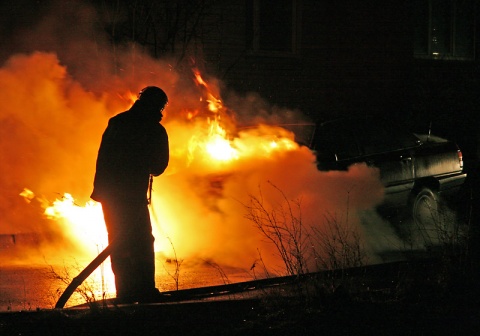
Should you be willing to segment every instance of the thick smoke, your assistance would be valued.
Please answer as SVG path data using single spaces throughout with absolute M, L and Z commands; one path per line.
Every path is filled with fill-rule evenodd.
M 236 127 L 231 135 L 233 144 L 245 151 L 254 152 L 226 165 L 207 162 L 189 149 L 192 138 L 205 124 L 200 120 L 188 120 L 185 116 L 205 109 L 204 88 L 194 85 L 193 75 L 175 72 L 169 60 L 151 59 L 134 46 L 112 50 L 102 33 L 95 29 L 96 11 L 75 1 L 70 7 L 60 2 L 50 13 L 37 20 L 35 25 L 16 34 L 15 52 L 9 54 L 0 70 L 0 120 L 1 124 L 0 143 L 1 154 L 0 195 L 0 235 L 35 232 L 44 234 L 47 242 L 40 254 L 47 254 L 47 246 L 72 252 L 71 232 L 57 222 L 45 219 L 39 199 L 53 200 L 68 191 L 80 205 L 87 201 L 91 192 L 96 156 L 101 136 L 109 117 L 128 108 L 137 92 L 146 85 L 158 85 L 167 92 L 170 102 L 163 122 L 170 136 L 172 158 L 171 163 L 164 175 L 155 179 L 152 217 L 155 223 L 156 245 L 159 251 L 169 255 L 171 243 L 181 259 L 199 258 L 247 268 L 261 253 L 266 260 L 279 263 L 275 250 L 246 217 L 252 197 L 262 197 L 266 209 L 272 209 L 288 200 L 301 203 L 302 221 L 306 227 L 321 227 L 328 216 L 334 216 L 358 228 L 366 242 L 378 238 L 383 232 L 362 231 L 360 214 L 371 211 L 383 199 L 383 189 L 376 170 L 361 165 L 353 166 L 346 172 L 320 173 L 315 167 L 313 154 L 305 147 L 275 153 L 269 156 L 256 155 L 252 148 L 264 137 L 294 136 L 283 129 L 266 127 L 257 129 Z M 231 92 L 228 121 L 237 126 L 265 124 L 274 125 L 298 123 L 302 118 L 298 112 L 272 106 L 253 93 L 243 97 Z M 19 195 L 26 187 L 38 196 L 29 204 Z M 371 243 L 373 253 L 382 248 Z M 220 85 L 212 79 L 216 89 Z

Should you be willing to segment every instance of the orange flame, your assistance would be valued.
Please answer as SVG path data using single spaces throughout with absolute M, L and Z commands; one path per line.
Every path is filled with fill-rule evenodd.
M 291 133 L 278 127 L 260 125 L 255 128 L 245 129 L 235 134 L 229 134 L 221 122 L 221 117 L 225 116 L 222 100 L 214 94 L 214 89 L 203 79 L 199 71 L 194 69 L 196 83 L 202 87 L 204 96 L 201 100 L 206 99 L 209 103 L 206 107 L 212 114 L 206 115 L 197 110 L 188 110 L 184 117 L 193 123 L 195 129 L 186 131 L 186 135 L 177 136 L 175 133 L 179 128 L 169 129 L 173 132 L 172 139 L 183 138 L 183 142 L 187 144 L 186 158 L 187 166 L 195 162 L 200 164 L 209 171 L 209 174 L 231 168 L 238 161 L 270 156 L 274 154 L 294 150 L 298 148 Z M 76 204 L 73 196 L 69 193 L 65 193 L 62 198 L 49 203 L 44 199 L 40 200 L 45 209 L 45 217 L 63 224 L 65 229 L 78 245 L 89 255 L 97 254 L 98 247 L 105 247 L 108 243 L 101 206 L 98 202 L 90 201 L 83 206 Z M 123 100 L 133 103 L 137 97 L 129 91 L 119 96 Z M 156 251 L 165 251 L 169 249 L 168 243 L 162 244 L 159 239 L 156 243 Z M 26 188 L 21 194 L 26 201 L 30 201 L 35 195 Z M 173 160 L 184 154 L 176 148 L 172 148 Z M 165 219 L 159 220 L 164 223 L 164 230 L 168 231 L 168 223 Z M 169 167 L 170 171 L 176 171 L 175 162 Z
M 242 130 L 233 136 L 220 123 L 223 109 L 220 98 L 216 98 L 207 82 L 201 76 L 197 69 L 195 75 L 198 84 L 205 88 L 204 93 L 212 103 L 208 105 L 208 109 L 216 113 L 207 117 L 196 111 L 189 111 L 186 118 L 191 118 L 195 126 L 194 130 L 186 132 L 187 139 L 182 141 L 188 144 L 187 155 L 187 165 L 199 163 L 211 173 L 221 172 L 234 167 L 235 162 L 260 158 L 267 158 L 276 154 L 298 149 L 300 147 L 294 142 L 293 134 L 281 128 L 264 125 Z M 91 255 L 96 252 L 97 246 L 107 246 L 107 236 L 100 204 L 92 201 L 87 202 L 84 207 L 76 204 L 72 195 L 65 193 L 63 197 L 45 206 L 45 215 L 50 219 L 62 222 L 71 233 L 71 237 L 76 237 L 75 241 L 83 247 Z M 166 252 L 169 247 L 168 241 L 163 243 L 159 238 L 156 242 L 156 250 Z M 169 220 L 159 219 L 163 224 L 165 232 L 169 230 Z M 172 148 L 172 159 L 182 154 L 177 154 L 177 148 Z M 130 93 L 122 97 L 130 98 L 134 101 L 134 95 Z M 23 196 L 27 199 L 32 196 L 25 191 Z M 172 139 L 184 137 L 173 134 Z M 175 171 L 175 162 L 169 169 Z M 179 128 L 169 129 L 174 133 Z M 155 217 L 152 222 L 156 222 Z
M 62 199 L 56 199 L 53 204 L 47 207 L 44 213 L 47 218 L 54 220 L 66 220 L 72 236 L 85 247 L 89 244 L 92 246 L 98 246 L 101 248 L 108 246 L 108 240 L 104 222 L 102 208 L 100 203 L 93 201 L 89 201 L 83 206 L 76 204 L 72 195 L 65 193 Z M 96 252 L 91 246 L 89 252 Z
M 172 241 L 180 257 L 203 255 L 206 259 L 219 254 L 217 250 L 222 248 L 222 241 L 231 240 L 228 247 L 236 253 L 248 253 L 248 259 L 256 257 L 256 249 L 246 252 L 238 240 L 229 236 L 243 228 L 243 212 L 241 206 L 228 204 L 231 224 L 239 228 L 222 233 L 217 229 L 222 221 L 218 217 L 222 212 L 218 204 L 233 196 L 225 194 L 229 183 L 251 170 L 257 170 L 256 162 L 267 163 L 267 167 L 275 167 L 275 160 L 285 153 L 299 148 L 292 133 L 282 128 L 259 124 L 255 127 L 239 129 L 223 104 L 217 85 L 208 83 L 196 72 L 199 97 L 182 96 L 183 100 L 168 92 L 172 102 L 167 109 L 169 113 L 162 122 L 169 133 L 171 159 L 167 172 L 154 180 L 152 224 L 155 238 L 155 251 L 172 258 Z M 69 191 L 55 201 L 36 198 L 44 208 L 45 216 L 52 221 L 46 224 L 60 228 L 58 237 L 64 245 L 75 245 L 77 251 L 83 249 L 85 258 L 91 258 L 108 243 L 100 204 L 90 201 L 80 205 L 76 199 L 89 194 L 94 173 L 95 159 L 101 135 L 112 112 L 126 110 L 136 98 L 130 89 L 104 93 L 98 97 L 85 93 L 79 85 L 68 92 L 68 96 L 58 100 L 66 104 L 48 109 L 42 108 L 40 112 L 29 114 L 26 120 L 32 128 L 45 119 L 54 119 L 55 123 L 43 126 L 38 138 L 48 143 L 40 148 L 51 148 L 50 144 L 60 145 L 47 151 L 41 170 L 46 171 L 50 168 L 59 176 L 57 180 L 46 172 L 39 178 L 31 177 L 27 186 L 33 190 L 38 189 L 43 193 L 60 188 Z M 51 67 L 55 59 L 41 55 L 35 55 L 33 64 L 28 64 L 32 59 L 24 58 L 21 69 L 37 68 L 45 63 Z M 200 216 L 205 216 L 204 225 L 214 227 L 211 235 L 208 228 L 197 231 L 195 224 Z M 75 123 L 79 111 L 93 111 L 81 124 Z M 24 190 L 21 194 L 27 202 L 34 198 L 33 192 Z M 227 251 L 224 262 L 240 262 Z M 49 96 L 51 101 L 55 101 L 58 93 L 45 92 L 42 96 Z M 52 116 L 39 117 L 43 111 L 51 111 Z M 75 131 L 72 142 L 64 134 Z M 27 143 L 25 152 L 31 152 L 32 143 Z M 58 118 L 59 111 L 67 111 L 64 118 Z M 70 162 L 79 162 L 78 166 L 72 166 Z M 68 122 L 63 130 L 57 125 L 63 125 Z M 47 130 L 50 137 L 42 136 Z M 187 203 L 190 211 L 184 211 Z M 70 239 L 69 244 L 65 244 L 65 239 Z M 25 167 L 23 161 L 18 167 Z M 73 191 L 69 186 L 77 187 Z M 38 71 L 31 71 L 37 76 Z
M 193 69 L 195 80 L 195 81 L 198 85 L 203 87 L 206 91 L 206 95 L 205 100 L 208 104 L 208 110 L 213 113 L 218 113 L 223 110 L 223 105 L 222 101 L 218 96 L 218 94 L 213 93 L 211 88 L 203 78 L 201 75 L 200 71 L 197 69 Z M 204 99 L 203 97 L 202 100 Z
M 137 99 L 133 92 L 147 85 L 157 85 L 165 89 L 171 101 L 162 123 L 169 133 L 171 159 L 167 172 L 154 180 L 152 218 L 156 251 L 172 257 L 171 242 L 180 258 L 202 258 L 241 267 L 258 257 L 259 239 L 258 232 L 245 222 L 244 209 L 238 201 L 245 201 L 264 181 L 272 181 L 294 198 L 304 196 L 314 219 L 319 218 L 319 205 L 334 213 L 337 208 L 332 200 L 343 199 L 343 190 L 349 190 L 349 205 L 358 208 L 368 208 L 382 197 L 382 186 L 371 172 L 358 166 L 346 175 L 319 175 L 314 164 L 314 156 L 309 150 L 296 144 L 292 133 L 280 127 L 268 126 L 257 121 L 298 118 L 287 111 L 263 116 L 263 101 L 238 101 L 247 108 L 240 110 L 243 120 L 256 120 L 256 127 L 242 129 L 223 102 L 215 79 L 206 81 L 198 69 L 194 69 L 194 83 L 189 82 L 167 62 L 141 55 L 141 66 L 128 54 L 102 55 L 101 63 L 113 55 L 122 72 L 109 72 L 110 66 L 99 67 L 97 57 L 70 57 L 60 60 L 56 52 L 37 52 L 13 55 L 0 68 L 0 99 L 3 103 L 0 118 L 5 126 L 1 131 L 2 169 L 0 207 L 4 215 L 0 233 L 30 232 L 42 234 L 57 226 L 62 233 L 47 238 L 58 239 L 50 246 L 51 241 L 46 242 L 44 252 L 52 252 L 61 258 L 71 256 L 58 252 L 57 245 L 68 249 L 77 244 L 90 254 L 107 244 L 100 205 L 95 203 L 76 204 L 74 199 L 85 199 L 90 194 L 99 142 L 109 117 L 128 108 Z M 28 189 L 22 192 L 23 198 L 15 197 L 24 185 L 41 194 L 70 192 L 54 202 L 36 198 Z M 351 179 L 370 185 L 356 196 L 348 183 Z M 40 220 L 34 199 L 40 202 L 51 222 Z M 77 69 L 75 73 L 69 73 L 68 69 Z M 69 54 L 62 48 L 62 55 Z

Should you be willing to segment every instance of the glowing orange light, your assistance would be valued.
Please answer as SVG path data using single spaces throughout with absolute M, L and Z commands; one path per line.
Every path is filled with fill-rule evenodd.
M 75 237 L 77 241 L 81 242 L 85 245 L 91 244 L 90 253 L 95 253 L 97 248 L 91 248 L 99 246 L 102 248 L 108 246 L 108 239 L 103 216 L 102 208 L 100 203 L 93 201 L 89 201 L 83 206 L 75 204 L 74 199 L 71 194 L 65 193 L 62 199 L 55 200 L 52 205 L 48 206 L 45 210 L 45 215 L 50 219 L 60 221 L 66 221 L 71 233 L 71 237 Z
M 123 95 L 118 94 L 119 97 L 123 100 L 129 105 L 133 104 L 137 99 L 138 98 L 138 94 L 134 93 L 130 91 L 129 91 Z
M 32 199 L 34 199 L 35 196 L 33 192 L 30 190 L 26 188 L 19 194 L 19 195 L 23 197 L 27 203 L 30 203 Z
M 49 219 L 63 226 L 60 230 L 67 231 L 67 236 L 71 239 L 77 242 L 76 247 L 81 247 L 89 258 L 97 254 L 108 245 L 108 239 L 103 216 L 102 208 L 100 203 L 93 201 L 89 201 L 83 206 L 78 205 L 71 194 L 65 193 L 61 199 L 57 199 L 51 203 L 41 197 L 37 199 L 45 207 L 44 215 Z M 89 280 L 92 292 L 97 298 L 106 297 L 112 297 L 115 293 L 115 284 L 113 272 L 111 270 L 110 261 L 108 258 L 102 266 L 90 275 Z M 25 188 L 20 195 L 30 202 L 36 197 L 33 191 Z
M 179 171 L 183 171 L 193 168 L 195 172 L 185 172 L 196 177 L 203 174 L 210 176 L 225 176 L 231 173 L 230 168 L 234 169 L 236 164 L 242 164 L 247 160 L 254 160 L 275 158 L 275 154 L 297 149 L 298 145 L 294 141 L 292 133 L 278 127 L 263 125 L 237 131 L 235 123 L 227 112 L 217 92 L 218 88 L 206 82 L 198 71 L 195 71 L 195 81 L 202 87 L 200 101 L 209 103 L 207 105 L 194 105 L 191 110 L 187 108 L 171 112 L 174 117 L 164 123 L 171 136 L 171 162 L 167 173 L 173 175 Z M 62 197 L 52 202 L 36 198 L 44 207 L 46 216 L 59 225 L 66 236 L 70 237 L 77 247 L 84 250 L 87 258 L 91 258 L 108 245 L 107 234 L 100 203 L 90 201 L 83 205 L 76 204 L 73 196 L 66 192 Z M 156 198 L 163 198 L 153 207 L 158 213 L 152 215 L 152 229 L 160 232 L 155 237 L 155 251 L 169 255 L 171 248 L 171 242 L 163 238 L 182 234 L 177 214 L 170 214 L 168 208 L 176 209 L 175 200 L 161 194 L 156 195 L 154 187 L 153 204 Z M 179 251 L 195 249 L 190 242 L 183 237 L 175 242 L 175 249 Z M 196 195 L 189 196 L 189 202 L 200 211 L 205 199 L 196 199 Z M 122 102 L 135 101 L 137 96 L 130 92 L 121 94 Z M 26 188 L 21 194 L 28 203 L 36 196 Z M 215 183 L 215 191 L 222 190 L 223 179 L 219 179 Z M 221 197 L 220 191 L 216 197 Z M 176 162 L 182 165 L 175 166 Z
M 208 86 L 206 82 L 203 79 L 198 69 L 193 69 L 194 74 L 197 84 L 204 86 L 207 88 Z
M 193 69 L 194 74 L 196 83 L 201 86 L 204 87 L 207 92 L 206 95 L 207 96 L 205 100 L 207 101 L 208 105 L 208 109 L 210 112 L 217 113 L 223 109 L 223 105 L 221 99 L 220 100 L 218 96 L 213 93 L 211 88 L 207 83 L 202 77 L 198 69 Z M 203 98 L 200 99 L 203 100 Z
M 226 138 L 226 133 L 224 129 L 220 127 L 217 121 L 211 124 L 208 141 L 205 144 L 205 148 L 206 152 L 210 155 L 210 157 L 219 161 L 229 161 L 238 158 L 238 151 L 232 147 L 231 143 Z
M 218 99 L 211 94 L 209 94 L 209 96 L 207 100 L 208 104 L 208 109 L 212 112 L 217 113 L 223 108 L 222 101 L 219 99 Z

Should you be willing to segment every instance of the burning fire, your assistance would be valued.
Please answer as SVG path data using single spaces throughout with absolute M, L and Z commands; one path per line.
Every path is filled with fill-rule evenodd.
M 103 248 L 107 246 L 108 242 L 107 234 L 105 226 L 101 204 L 94 201 L 89 201 L 83 206 L 76 204 L 72 195 L 65 193 L 61 199 L 56 199 L 51 206 L 48 206 L 45 210 L 44 214 L 51 220 L 65 220 L 67 225 L 70 229 L 71 235 L 77 239 L 78 243 L 82 244 L 91 244 L 98 247 Z
M 264 125 L 239 131 L 230 135 L 222 124 L 222 118 L 232 124 L 232 120 L 226 114 L 221 99 L 212 92 L 211 88 L 196 69 L 194 73 L 196 83 L 203 88 L 204 95 L 198 101 L 207 101 L 205 113 L 196 113 L 190 110 L 186 115 L 195 123 L 194 132 L 190 133 L 185 142 L 188 148 L 186 162 L 186 166 L 198 166 L 198 162 L 210 172 L 222 174 L 241 160 L 254 160 L 259 157 L 268 157 L 278 153 L 299 149 L 291 133 L 282 129 Z M 68 236 L 91 258 L 107 245 L 108 241 L 100 203 L 90 200 L 83 205 L 77 204 L 73 195 L 67 192 L 59 199 L 49 202 L 43 197 L 37 198 L 44 207 L 44 216 L 50 220 L 62 226 L 61 230 L 68 232 Z M 159 219 L 157 214 L 152 215 L 152 223 L 156 237 L 156 252 L 161 252 L 167 255 L 170 251 L 170 243 L 161 237 L 170 239 L 170 234 L 175 234 L 175 217 L 161 212 Z M 212 193 L 213 189 L 218 190 L 222 189 L 223 178 L 217 178 L 207 190 L 209 197 L 220 197 L 222 193 Z M 35 197 L 34 192 L 26 188 L 19 194 L 29 202 Z M 130 103 L 134 101 L 135 95 L 129 92 L 120 98 Z M 172 148 L 173 161 L 183 158 L 176 153 L 176 148 Z M 176 241 L 176 249 L 182 251 L 182 242 Z M 154 202 L 160 202 L 156 198 L 156 188 L 154 188 Z M 170 170 L 176 171 L 176 167 L 169 167 Z M 169 126 L 168 119 L 165 123 L 168 130 Z M 169 202 L 166 197 L 162 202 Z
M 257 157 L 268 157 L 272 155 L 298 149 L 299 147 L 294 140 L 293 134 L 281 128 L 263 125 L 253 128 L 246 129 L 235 134 L 229 134 L 222 124 L 221 120 L 227 118 L 221 99 L 212 92 L 211 88 L 201 76 L 199 71 L 195 69 L 194 74 L 197 85 L 201 86 L 206 97 L 200 97 L 200 101 L 207 101 L 208 116 L 202 119 L 200 114 L 191 111 L 187 115 L 191 117 L 195 115 L 195 130 L 186 142 L 188 148 L 186 162 L 186 166 L 194 165 L 198 161 L 212 173 L 222 173 L 238 161 L 245 160 L 252 160 Z M 108 243 L 102 211 L 100 203 L 90 200 L 84 205 L 76 204 L 73 196 L 69 193 L 64 193 L 63 198 L 54 200 L 51 204 L 42 198 L 41 202 L 45 209 L 44 215 L 49 219 L 63 225 L 63 229 L 69 231 L 69 235 L 89 256 L 98 253 L 99 247 L 104 248 Z M 162 229 L 163 233 L 170 231 L 168 221 L 154 217 L 152 220 L 155 227 L 162 223 Z M 34 192 L 26 188 L 21 194 L 28 202 L 34 197 Z M 157 251 L 167 252 L 170 244 L 156 242 Z M 134 101 L 135 95 L 129 92 L 122 99 L 130 103 Z M 221 180 L 215 181 L 216 187 L 221 188 Z M 171 149 L 175 156 L 176 148 Z M 175 166 L 168 169 L 175 171 Z M 175 129 L 172 134 L 175 136 Z M 166 122 L 167 129 L 169 124 Z
M 258 258 L 258 251 L 262 250 L 262 260 L 279 261 L 273 247 L 262 240 L 261 234 L 245 218 L 245 206 L 251 195 L 261 193 L 267 207 L 276 206 L 278 199 L 277 190 L 262 189 L 268 180 L 292 200 L 302 199 L 302 216 L 313 223 L 327 211 L 331 213 L 345 210 L 343 205 L 348 193 L 349 206 L 356 209 L 370 208 L 382 198 L 383 188 L 376 175 L 367 168 L 358 166 L 350 171 L 336 174 L 320 174 L 315 166 L 313 152 L 295 142 L 294 134 L 282 127 L 272 126 L 274 118 L 269 119 L 256 109 L 256 102 L 249 107 L 239 102 L 224 107 L 217 85 L 206 80 L 195 69 L 193 89 L 175 88 L 175 75 L 158 83 L 145 80 L 146 85 L 157 85 L 166 89 L 170 102 L 162 122 L 169 135 L 171 154 L 169 166 L 164 174 L 154 179 L 151 212 L 152 226 L 155 239 L 155 251 L 166 258 L 213 260 L 217 263 L 247 268 Z M 40 204 L 48 221 L 41 221 L 34 210 L 25 211 L 25 201 L 8 210 L 10 199 L 4 196 L 0 205 L 6 214 L 7 232 L 55 232 L 57 241 L 46 249 L 57 257 L 71 257 L 64 251 L 82 250 L 84 259 L 89 261 L 107 245 L 107 237 L 100 204 L 87 199 L 91 192 L 96 156 L 102 133 L 110 117 L 129 108 L 137 95 L 123 86 L 94 95 L 66 75 L 66 69 L 53 54 L 36 53 L 31 55 L 14 57 L 0 71 L 0 98 L 7 104 L 0 112 L 8 132 L 0 134 L 0 145 L 5 154 L 4 167 L 6 171 L 0 178 L 7 190 L 18 198 L 19 190 L 26 187 L 20 194 L 31 205 Z M 149 66 L 168 77 L 168 68 L 155 62 Z M 235 120 L 239 115 L 244 118 L 241 124 Z M 242 114 L 241 109 L 248 110 L 249 117 Z M 12 96 L 21 91 L 27 96 Z M 66 249 L 59 253 L 59 244 Z M 18 111 L 26 111 L 19 118 Z
M 193 69 L 193 76 L 176 71 L 171 61 L 153 59 L 136 48 L 112 51 L 111 44 L 102 45 L 103 34 L 94 35 L 83 25 L 96 20 L 82 20 L 82 29 L 76 29 L 74 35 L 64 34 L 69 40 L 56 39 L 54 35 L 59 29 L 52 29 L 48 18 L 35 29 L 19 33 L 18 41 L 32 41 L 46 52 L 18 43 L 26 53 L 13 54 L 2 63 L 0 70 L 0 120 L 2 124 L 0 135 L 0 150 L 2 154 L 0 181 L 0 211 L 2 215 L 0 234 L 32 233 L 49 233 L 48 240 L 38 254 L 42 263 L 50 257 L 69 258 L 80 249 L 88 261 L 108 243 L 100 204 L 89 201 L 95 169 L 95 161 L 102 134 L 110 117 L 130 107 L 139 89 L 148 85 L 157 85 L 166 91 L 170 101 L 162 122 L 169 135 L 171 154 L 169 166 L 164 174 L 154 179 L 151 213 L 156 252 L 173 258 L 172 244 L 180 259 L 213 260 L 219 264 L 248 268 L 257 257 L 259 249 L 265 261 L 278 259 L 273 248 L 265 243 L 259 233 L 245 218 L 245 208 L 241 205 L 249 202 L 249 195 L 261 193 L 267 207 L 276 205 L 276 191 L 262 188 L 268 180 L 293 200 L 302 199 L 304 221 L 312 225 L 325 214 L 345 211 L 344 202 L 348 193 L 349 214 L 358 209 L 370 209 L 383 198 L 383 187 L 374 173 L 366 167 L 356 166 L 347 172 L 320 174 L 315 166 L 313 153 L 295 142 L 293 133 L 277 125 L 281 122 L 293 123 L 306 121 L 299 113 L 271 106 L 255 94 L 230 98 L 224 106 L 218 83 L 212 78 L 205 80 L 198 69 Z M 51 17 L 60 20 L 73 15 L 56 15 Z M 69 12 L 71 7 L 60 6 Z M 77 52 L 80 44 L 83 52 Z
M 194 136 L 190 139 L 190 153 L 194 152 L 197 148 L 211 159 L 221 162 L 230 161 L 238 158 L 238 150 L 233 147 L 231 142 L 227 137 L 227 133 L 220 123 L 220 114 L 224 109 L 221 99 L 215 96 L 210 87 L 202 77 L 198 69 L 193 69 L 196 84 L 205 89 L 206 95 L 208 97 L 200 97 L 201 102 L 205 99 L 208 103 L 207 108 L 213 114 L 213 118 L 209 117 L 207 119 L 208 129 L 205 136 L 198 134 Z
M 33 191 L 26 188 L 19 194 L 29 203 L 36 198 L 44 208 L 44 216 L 48 219 L 55 222 L 61 226 L 60 230 L 67 230 L 69 235 L 82 250 L 90 256 L 93 255 L 108 245 L 108 240 L 101 204 L 92 200 L 88 201 L 84 206 L 75 203 L 73 196 L 66 192 L 62 197 L 51 202 L 42 197 L 37 197 Z
M 215 97 L 209 86 L 196 69 L 194 73 L 197 84 L 205 88 L 205 92 L 208 98 L 208 110 L 214 114 L 214 118 L 208 117 L 204 120 L 200 120 L 198 124 L 204 127 L 196 127 L 196 133 L 191 134 L 188 144 L 189 157 L 187 161 L 189 163 L 199 159 L 205 164 L 214 167 L 220 164 L 234 164 L 236 160 L 253 159 L 257 157 L 269 157 L 276 152 L 280 153 L 298 149 L 298 145 L 294 142 L 293 135 L 282 129 L 263 125 L 237 133 L 237 137 L 228 134 L 220 122 L 224 108 L 219 98 Z M 69 193 L 65 193 L 61 199 L 57 199 L 50 204 L 42 199 L 45 209 L 44 215 L 49 219 L 62 223 L 76 241 L 85 251 L 91 255 L 97 252 L 99 247 L 103 248 L 107 246 L 108 241 L 100 203 L 90 200 L 83 206 L 75 203 L 74 197 Z M 30 200 L 34 197 L 34 193 L 26 188 L 21 194 L 26 200 Z M 127 93 L 127 100 L 133 100 L 134 94 Z M 157 243 L 157 247 L 165 251 L 169 246 L 160 247 Z
M 229 161 L 238 158 L 238 150 L 232 147 L 230 141 L 226 139 L 226 134 L 225 130 L 221 127 L 217 121 L 211 122 L 209 133 L 209 137 L 207 141 L 204 145 L 205 150 L 211 158 L 220 161 Z

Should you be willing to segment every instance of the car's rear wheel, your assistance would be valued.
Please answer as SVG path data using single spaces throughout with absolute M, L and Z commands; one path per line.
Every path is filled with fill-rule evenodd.
M 412 215 L 413 215 L 412 240 L 415 244 L 423 245 L 427 247 L 438 244 L 446 230 L 445 225 L 446 224 L 441 214 L 441 205 L 439 201 L 439 197 L 437 193 L 429 188 L 422 188 L 415 197 L 413 204 Z

